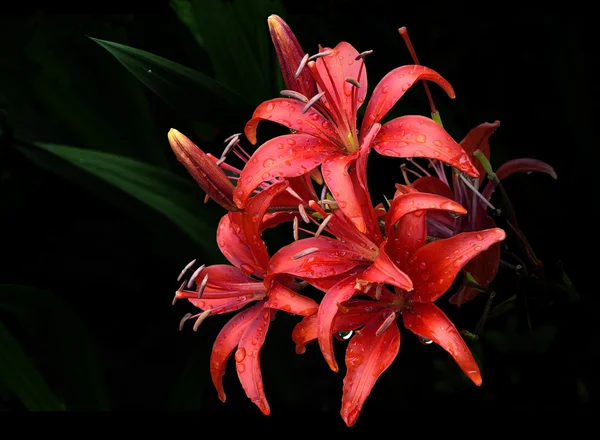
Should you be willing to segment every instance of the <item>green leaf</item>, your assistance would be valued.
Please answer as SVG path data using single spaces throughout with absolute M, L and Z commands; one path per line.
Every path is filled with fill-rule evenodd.
M 8 389 L 10 389 L 29 411 L 62 411 L 66 408 L 59 401 L 24 351 L 3 323 L 0 321 L 0 379 Z
M 14 285 L 0 285 L 0 308 L 10 313 L 37 345 L 36 356 L 47 363 L 46 368 L 52 369 L 52 377 L 59 383 L 53 388 L 62 398 L 68 410 L 108 410 L 109 406 L 104 384 L 92 340 L 85 323 L 76 310 L 57 296 L 45 291 L 26 286 Z
M 45 161 L 44 157 L 36 154 L 35 148 L 56 156 L 122 190 L 168 218 L 209 254 L 220 255 L 214 240 L 206 237 L 214 237 L 217 222 L 212 222 L 208 211 L 195 195 L 199 195 L 201 190 L 194 184 L 166 170 L 125 157 L 102 152 L 46 143 L 34 143 L 27 147 L 19 147 L 20 151 L 34 161 L 43 165 Z M 54 170 L 53 164 L 49 169 Z
M 205 119 L 216 120 L 234 116 L 246 118 L 252 113 L 253 106 L 230 88 L 202 73 L 148 52 L 117 43 L 89 37 L 104 48 L 141 81 L 172 107 L 189 117 L 201 120 Z
M 189 30 L 196 41 L 201 47 L 204 43 L 196 22 L 194 18 L 192 9 L 192 5 L 190 0 L 171 0 L 170 3 L 171 8 L 174 10 L 179 19 Z

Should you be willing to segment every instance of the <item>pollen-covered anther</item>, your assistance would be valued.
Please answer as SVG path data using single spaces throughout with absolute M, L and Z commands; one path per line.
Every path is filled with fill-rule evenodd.
M 334 214 L 329 214 L 323 221 L 319 226 L 319 227 L 316 232 L 314 237 L 317 238 L 318 238 L 323 231 L 324 230 L 331 219 L 333 215 Z
M 179 326 L 179 330 L 182 331 L 186 321 L 190 319 L 189 318 L 193 315 L 190 313 L 186 313 L 181 320 Z
M 308 102 L 308 98 L 304 95 L 298 92 L 291 90 L 281 90 L 280 94 L 285 97 L 297 100 L 304 103 Z
M 319 248 L 315 247 L 310 247 L 312 248 L 308 248 L 298 253 L 292 257 L 294 259 L 292 260 L 296 260 L 303 257 L 313 253 L 319 251 Z
M 298 208 L 299 212 L 302 217 L 303 221 L 306 223 L 310 223 L 310 220 L 303 205 L 299 203 Z
M 196 270 L 192 275 L 187 284 L 187 288 L 190 289 L 192 286 L 195 280 L 199 275 L 204 268 L 205 268 L 205 263 L 198 268 Z
M 188 270 L 195 264 L 196 260 L 197 259 L 194 259 L 185 266 L 180 273 L 177 279 L 177 281 L 180 281 L 183 276 L 187 270 Z
M 364 280 L 360 279 L 357 279 L 355 283 L 354 290 L 361 291 L 362 293 L 369 284 L 370 284 L 369 281 Z
M 211 310 L 205 310 L 200 314 L 196 320 L 196 321 L 193 326 L 193 331 L 197 331 L 197 330 L 204 320 L 211 314 Z
M 208 282 L 209 276 L 210 275 L 206 274 L 203 279 L 201 283 L 198 291 L 197 298 L 200 299 L 205 289 Z
M 308 61 L 312 61 L 319 58 L 333 54 L 333 52 L 332 50 L 328 50 L 326 51 L 320 52 L 311 56 L 306 60 Z
M 358 88 L 360 88 L 361 87 L 359 81 L 354 78 L 349 77 L 344 80 L 349 83 Z
M 364 51 L 355 57 L 355 61 L 357 61 L 364 58 L 374 52 L 372 51 L 374 50 L 366 50 L 368 51 Z
M 302 114 L 304 114 L 320 99 L 325 95 L 325 92 L 321 92 L 311 98 L 302 109 Z
M 382 292 L 383 286 L 383 284 L 377 284 L 377 286 L 375 294 L 375 299 L 380 301 Z
M 232 136 L 234 137 L 230 137 L 230 139 L 221 155 L 221 159 L 225 157 L 238 142 L 239 144 L 239 134 L 236 134 Z
M 394 321 L 396 317 L 396 313 L 392 311 L 386 318 L 381 325 L 377 330 L 375 334 L 377 336 L 379 336 L 385 332 Z

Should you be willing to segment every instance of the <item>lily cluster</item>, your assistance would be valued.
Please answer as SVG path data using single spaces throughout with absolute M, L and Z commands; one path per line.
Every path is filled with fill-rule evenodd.
M 315 55 L 305 54 L 290 28 L 278 15 L 267 20 L 287 89 L 279 97 L 259 104 L 243 131 L 250 144 L 257 144 L 257 127 L 262 120 L 283 125 L 288 132 L 264 142 L 250 155 L 241 147 L 241 132 L 230 137 L 221 158 L 205 153 L 184 135 L 174 129 L 167 134 L 174 154 L 208 195 L 228 211 L 219 222 L 215 240 L 230 265 L 199 266 L 178 288 L 174 299 L 186 299 L 200 311 L 194 315 L 188 313 L 180 324 L 195 318 L 194 331 L 208 316 L 236 312 L 217 335 L 210 359 L 210 373 L 220 399 L 225 401 L 222 379 L 232 353 L 239 379 L 248 397 L 265 415 L 270 413 L 261 375 L 260 354 L 270 323 L 280 311 L 303 317 L 291 334 L 298 353 L 304 353 L 306 344 L 316 341 L 329 367 L 337 372 L 332 335 L 348 335 L 341 414 L 347 426 L 354 425 L 376 380 L 396 358 L 400 345 L 399 323 L 426 341 L 436 343 L 448 352 L 476 386 L 482 383 L 479 367 L 457 328 L 434 303 L 451 288 L 460 272 L 466 272 L 483 286 L 491 283 L 497 271 L 504 233 L 487 214 L 494 185 L 491 181 L 482 193 L 477 190 L 485 175 L 481 163 L 473 156 L 477 151 L 489 158 L 489 138 L 499 123 L 486 123 L 472 130 L 460 144 L 434 118 L 410 114 L 383 123 L 384 117 L 410 87 L 422 80 L 436 83 L 453 99 L 455 94 L 449 82 L 436 72 L 417 63 L 398 67 L 384 76 L 372 92 L 360 124 L 357 115 L 367 96 L 366 58 L 372 51 L 360 52 L 345 41 L 332 48 L 321 46 Z M 433 176 L 413 159 L 408 162 L 419 170 L 401 166 L 404 184 L 395 182 L 393 198 L 373 206 L 367 180 L 367 160 L 372 151 L 387 157 L 428 160 L 438 176 Z M 293 223 L 290 243 L 270 253 L 261 233 L 287 222 Z M 497 177 L 501 178 L 517 171 L 539 170 L 554 173 L 547 165 L 529 158 L 510 163 Z M 463 286 L 451 299 L 459 304 L 472 300 L 479 290 Z M 234 154 L 244 162 L 239 169 L 226 161 Z M 193 270 L 194 260 L 180 273 L 180 279 Z M 312 285 L 311 296 L 300 293 Z M 451 170 L 452 190 L 445 171 Z M 411 183 L 408 173 L 419 177 Z

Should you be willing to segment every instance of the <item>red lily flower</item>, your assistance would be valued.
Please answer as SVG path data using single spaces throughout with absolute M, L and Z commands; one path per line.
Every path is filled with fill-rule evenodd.
M 443 166 L 432 161 L 433 168 L 437 171 L 438 177 L 428 176 L 420 177 L 409 185 L 419 191 L 442 195 L 452 199 L 464 206 L 470 207 L 469 212 L 465 217 L 455 219 L 443 214 L 432 212 L 427 214 L 428 226 L 430 235 L 437 237 L 448 237 L 463 232 L 481 230 L 496 227 L 495 221 L 488 215 L 486 208 L 493 207 L 489 202 L 495 185 L 489 181 L 483 192 L 479 192 L 479 179 L 471 179 L 466 176 L 454 173 L 452 177 L 452 190 L 448 185 Z M 492 123 L 484 123 L 472 129 L 461 142 L 462 147 L 472 160 L 481 176 L 487 175 L 480 161 L 474 156 L 474 152 L 478 150 L 482 152 L 489 161 L 490 155 L 489 138 L 500 125 L 499 120 Z M 470 261 L 465 268 L 465 281 L 468 273 L 482 286 L 488 286 L 496 276 L 500 260 L 500 244 L 495 244 L 485 252 Z M 495 174 L 501 180 L 517 172 L 526 172 L 537 171 L 544 172 L 556 179 L 556 174 L 550 165 L 535 159 L 524 158 L 512 160 L 502 165 Z M 480 293 L 478 289 L 463 284 L 458 291 L 450 298 L 450 302 L 459 306 L 472 300 Z
M 386 219 L 387 243 L 382 244 L 382 255 L 394 262 L 398 270 L 408 275 L 412 281 L 412 289 L 395 288 L 395 294 L 381 285 L 394 284 L 390 278 L 369 276 L 370 267 L 360 274 L 360 278 L 379 284 L 375 294 L 370 289 L 366 292 L 373 300 L 350 299 L 357 293 L 351 280 L 356 281 L 357 275 L 337 284 L 327 292 L 321 303 L 318 313 L 304 318 L 296 327 L 292 335 L 299 353 L 304 352 L 306 344 L 316 338 L 321 342 L 324 330 L 330 335 L 339 331 L 358 330 L 350 341 L 346 353 L 347 372 L 344 381 L 341 415 L 348 426 L 355 424 L 363 405 L 377 379 L 391 364 L 399 351 L 400 335 L 397 323 L 398 316 L 402 315 L 405 327 L 421 337 L 435 342 L 451 354 L 464 373 L 477 385 L 481 385 L 481 377 L 478 365 L 455 326 L 433 302 L 446 292 L 461 269 L 473 258 L 505 238 L 505 232 L 498 228 L 475 232 L 469 232 L 425 244 L 426 228 L 425 211 L 431 208 L 427 203 L 414 210 L 415 199 L 426 195 L 404 187 L 405 194 L 399 194 L 393 201 Z
M 419 116 L 403 116 L 381 126 L 379 123 L 393 106 L 414 83 L 420 80 L 429 80 L 437 83 L 453 98 L 454 92 L 450 84 L 436 72 L 423 66 L 413 65 L 399 67 L 388 73 L 375 88 L 367 107 L 360 131 L 357 130 L 357 111 L 365 99 L 367 91 L 367 78 L 364 58 L 370 51 L 361 54 L 348 43 L 342 42 L 334 48 L 321 48 L 318 54 L 304 61 L 317 84 L 320 93 L 310 98 L 298 93 L 284 95 L 290 97 L 272 99 L 259 105 L 245 128 L 245 135 L 255 145 L 257 124 L 262 120 L 272 120 L 293 130 L 293 134 L 280 136 L 263 143 L 255 152 L 242 171 L 234 195 L 234 201 L 238 207 L 243 207 L 253 190 L 261 183 L 276 178 L 301 176 L 321 165 L 322 174 L 339 207 L 351 220 L 360 232 L 365 232 L 369 226 L 361 209 L 361 200 L 365 198 L 366 185 L 360 180 L 361 167 L 366 165 L 366 157 L 372 147 L 382 155 L 398 157 L 431 157 L 445 162 L 473 176 L 479 175 L 465 153 L 446 131 L 431 119 Z M 299 72 L 303 71 L 304 63 L 300 64 Z M 357 163 L 361 154 L 365 159 Z
M 315 312 L 318 306 L 316 302 L 293 291 L 294 283 L 285 279 L 264 281 L 269 260 L 267 249 L 261 238 L 261 233 L 272 220 L 264 221 L 264 215 L 274 199 L 281 195 L 289 187 L 289 182 L 283 181 L 266 188 L 250 200 L 243 212 L 231 212 L 222 217 L 217 232 L 217 240 L 220 250 L 232 265 L 221 265 L 203 266 L 193 274 L 185 289 L 185 282 L 176 293 L 176 299 L 186 298 L 203 312 L 195 316 L 185 315 L 182 324 L 187 320 L 197 316 L 194 331 L 206 317 L 238 310 L 252 302 L 257 303 L 233 317 L 223 328 L 215 340 L 210 361 L 211 376 L 220 400 L 224 402 L 226 398 L 222 383 L 226 362 L 236 348 L 235 358 L 238 377 L 248 397 L 267 415 L 270 410 L 264 391 L 260 367 L 259 356 L 270 322 L 275 316 L 277 309 L 306 317 Z M 195 281 L 196 290 L 189 290 Z

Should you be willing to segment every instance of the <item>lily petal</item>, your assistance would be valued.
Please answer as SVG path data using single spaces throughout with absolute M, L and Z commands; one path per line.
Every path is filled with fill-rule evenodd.
M 376 333 L 385 318 L 381 315 L 377 318 L 372 320 L 356 334 L 352 338 L 347 347 L 345 360 L 347 371 L 344 381 L 342 401 L 341 415 L 347 426 L 352 426 L 356 422 L 364 403 L 380 375 L 388 368 L 395 359 L 399 351 L 400 345 L 400 333 L 395 319 L 381 335 L 377 336 Z
M 469 132 L 460 143 L 461 146 L 470 158 L 473 158 L 474 165 L 481 176 L 485 176 L 485 171 L 480 161 L 473 157 L 474 151 L 479 150 L 483 153 L 488 160 L 490 159 L 490 153 L 489 138 L 501 124 L 498 120 L 492 123 L 483 123 L 472 129 Z
M 495 172 L 495 173 L 499 180 L 502 180 L 511 175 L 517 173 L 528 173 L 533 171 L 546 173 L 556 180 L 558 176 L 552 166 L 540 160 L 529 158 L 521 158 L 510 160 L 502 164 Z M 493 182 L 489 181 L 481 194 L 488 200 L 489 200 L 495 188 Z
M 427 244 L 418 250 L 409 258 L 406 272 L 414 282 L 414 290 L 411 294 L 411 299 L 418 302 L 433 302 L 449 289 L 459 271 L 473 258 L 486 250 L 492 245 L 505 239 L 506 234 L 500 227 L 480 231 L 462 233 L 446 239 L 441 239 Z
M 302 134 L 280 136 L 267 141 L 256 150 L 241 172 L 234 195 L 234 202 L 242 209 L 253 191 L 257 187 L 263 182 L 277 178 L 301 176 L 321 164 L 325 158 L 337 149 L 334 145 L 310 135 Z
M 358 157 L 358 153 L 357 152 L 348 156 L 340 154 L 333 154 L 329 156 L 323 161 L 322 168 L 323 175 L 326 183 L 334 197 L 340 209 L 352 222 L 360 232 L 366 232 L 366 224 L 362 214 L 362 208 L 357 198 L 355 189 L 348 171 L 348 168 L 355 162 Z
M 242 213 L 229 213 L 221 218 L 217 230 L 217 243 L 221 252 L 231 264 L 239 268 L 243 268 L 253 272 L 257 264 L 252 251 L 244 239 L 240 223 L 242 222 Z
M 336 315 L 332 329 L 332 334 L 342 331 L 348 331 L 358 329 L 380 313 L 387 305 L 380 301 L 362 300 L 351 299 L 345 302 L 342 306 L 345 311 Z M 317 325 L 317 314 L 315 313 L 302 319 L 295 327 L 292 333 L 292 339 L 296 345 L 296 353 L 303 354 L 306 350 L 305 346 L 310 342 L 317 339 L 318 330 Z
M 331 55 L 319 58 L 316 62 L 316 67 L 318 74 L 322 80 L 330 95 L 337 101 L 333 103 L 327 103 L 327 98 L 323 98 L 326 106 L 334 105 L 343 110 L 349 121 L 356 121 L 356 111 L 364 101 L 366 96 L 368 87 L 366 69 L 363 62 L 354 60 L 360 54 L 353 46 L 346 42 L 341 42 L 334 48 L 324 48 L 319 52 L 328 51 L 333 51 Z M 353 110 L 353 92 L 354 86 L 346 81 L 346 78 L 352 78 L 359 81 L 360 87 L 357 91 L 357 99 L 356 106 Z M 321 90 L 320 84 L 318 84 L 319 90 Z M 329 80 L 331 75 L 333 81 Z
M 353 297 L 357 292 L 354 288 L 356 281 L 361 275 L 358 272 L 356 275 L 347 278 L 341 281 L 329 289 L 322 299 L 317 314 L 317 337 L 321 351 L 326 361 L 332 370 L 338 372 L 338 366 L 334 356 L 332 336 L 335 318 L 339 311 L 338 304 L 341 304 Z
M 436 194 L 456 201 L 452 189 L 444 182 L 437 177 L 429 176 L 425 176 L 417 179 L 411 183 L 411 186 L 421 192 Z M 445 227 L 450 231 L 454 230 L 456 223 L 456 219 L 444 212 L 432 211 L 427 211 L 427 217 L 435 222 L 433 224 L 438 223 Z M 434 233 L 430 230 L 430 235 L 434 235 L 440 238 L 445 238 L 447 235 L 440 236 L 439 230 Z M 432 222 L 428 222 L 428 229 L 436 229 L 432 224 Z
M 458 213 L 459 214 L 466 214 L 467 210 L 459 204 L 448 198 L 434 194 L 419 192 L 410 192 L 412 193 L 402 195 L 393 199 L 386 218 L 386 234 L 389 235 L 391 230 L 396 222 L 404 216 L 415 211 L 434 210 L 440 210 Z
M 452 99 L 456 96 L 450 83 L 434 70 L 420 65 L 405 65 L 392 70 L 384 76 L 374 89 L 365 112 L 360 132 L 366 134 L 372 125 L 381 121 L 389 111 L 411 86 L 416 82 L 420 80 L 427 80 L 432 81 L 439 85 Z
M 404 215 L 398 222 L 396 229 L 390 231 L 385 248 L 387 253 L 399 268 L 406 268 L 409 257 L 418 249 L 425 245 L 427 234 L 427 226 L 426 222 L 425 211 L 417 211 Z
M 231 319 L 227 323 L 220 331 L 214 343 L 210 359 L 210 372 L 213 383 L 218 393 L 219 398 L 222 402 L 226 402 L 226 397 L 223 387 L 222 380 L 226 367 L 226 362 L 240 341 L 244 331 L 262 310 L 262 304 L 259 303 L 237 314 Z
M 436 305 L 429 303 L 411 303 L 411 311 L 407 310 L 403 313 L 403 318 L 405 327 L 418 335 L 431 340 L 439 345 L 451 355 L 463 371 L 477 386 L 481 385 L 482 381 L 479 367 L 467 345 L 454 325 L 448 318 Z
M 300 133 L 308 134 L 328 140 L 334 144 L 336 141 L 336 135 L 330 124 L 324 116 L 313 108 L 304 114 L 302 113 L 303 105 L 301 102 L 287 98 L 276 98 L 261 103 L 255 110 L 251 118 L 246 124 L 244 131 L 247 138 L 252 144 L 256 144 L 257 140 L 256 134 L 258 123 L 263 120 L 267 120 L 281 124 Z
M 359 265 L 370 263 L 364 260 L 363 254 L 352 250 L 349 244 L 322 236 L 318 238 L 307 238 L 296 241 L 279 249 L 272 257 L 269 264 L 270 270 L 264 282 L 268 283 L 277 274 L 288 274 L 302 279 L 311 278 L 324 278 L 346 272 Z M 297 257 L 302 251 L 313 248 L 319 249 L 304 256 Z
M 236 363 L 236 370 L 240 381 L 245 391 L 248 398 L 266 415 L 270 415 L 270 409 L 265 395 L 259 359 L 260 353 L 272 316 L 276 311 L 262 308 L 263 304 L 259 303 L 255 307 L 257 313 L 253 319 L 245 329 L 239 343 L 238 348 L 234 356 Z
M 372 283 L 389 284 L 400 288 L 409 291 L 413 289 L 413 283 L 407 274 L 406 274 L 398 268 L 386 253 L 386 249 L 387 239 L 383 241 L 380 251 L 373 264 L 366 269 L 361 278 Z
M 479 173 L 464 150 L 441 126 L 431 119 L 421 116 L 407 115 L 394 119 L 383 125 L 372 145 L 377 152 L 385 156 L 398 157 L 422 157 L 439 160 L 460 170 L 473 177 L 479 177 Z
M 465 266 L 465 272 L 467 272 L 474 278 L 476 282 L 484 286 L 488 286 L 493 281 L 496 276 L 499 265 L 501 250 L 500 244 L 496 243 L 487 250 L 474 258 Z M 460 306 L 473 300 L 480 294 L 479 290 L 473 287 L 461 285 L 459 289 L 449 300 L 450 303 Z
M 264 307 L 281 310 L 290 313 L 298 315 L 307 316 L 311 315 L 317 312 L 318 308 L 318 304 L 313 300 L 305 296 L 298 294 L 284 286 L 277 281 L 273 281 L 273 283 L 269 289 L 267 301 Z

